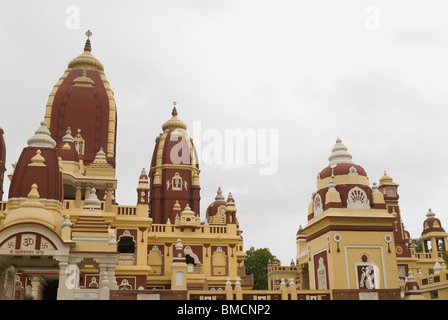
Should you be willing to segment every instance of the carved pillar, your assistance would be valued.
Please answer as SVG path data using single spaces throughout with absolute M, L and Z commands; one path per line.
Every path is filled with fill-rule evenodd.
M 82 183 L 78 182 L 76 182 L 75 202 L 75 208 L 79 208 L 81 207 L 82 193 Z
M 30 278 L 31 286 L 32 286 L 31 290 L 31 294 L 34 298 L 34 300 L 42 300 L 44 287 L 45 287 L 45 281 L 41 276 L 37 275 L 31 275 Z
M 112 203 L 113 197 L 112 190 L 113 192 L 112 186 L 113 185 L 109 183 L 107 184 L 106 185 L 106 196 L 105 211 L 107 212 L 111 212 L 112 210 Z
M 85 186 L 85 197 L 83 198 L 88 199 L 89 197 L 91 192 L 92 184 L 90 183 L 86 183 Z

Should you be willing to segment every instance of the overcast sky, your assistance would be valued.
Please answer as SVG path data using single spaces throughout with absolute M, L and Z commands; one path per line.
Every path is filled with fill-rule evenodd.
M 385 170 L 399 185 L 400 204 L 404 225 L 414 239 L 419 237 L 429 207 L 448 228 L 447 130 L 448 26 L 446 1 L 381 1 L 377 0 L 329 1 L 268 0 L 100 1 L 18 1 L 2 0 L 0 4 L 0 125 L 5 131 L 8 173 L 44 117 L 48 96 L 70 61 L 83 52 L 86 30 L 92 30 L 92 54 L 102 62 L 116 99 L 118 115 L 117 158 L 117 201 L 124 205 L 135 205 L 139 173 L 144 166 L 148 171 L 156 137 L 161 131 L 161 125 L 171 117 L 172 102 L 176 101 L 180 119 L 186 123 L 191 136 L 220 132 L 224 138 L 226 130 L 244 129 L 255 133 L 258 140 L 263 132 L 278 132 L 278 152 L 269 155 L 278 159 L 278 167 L 272 175 L 260 175 L 260 169 L 266 167 L 258 156 L 255 164 L 223 164 L 201 163 L 201 220 L 205 219 L 205 209 L 213 200 L 220 185 L 225 195 L 232 191 L 238 209 L 237 214 L 245 241 L 245 248 L 268 248 L 286 265 L 296 255 L 295 236 L 300 224 L 305 226 L 310 195 L 316 190 L 316 176 L 326 165 L 336 138 L 340 137 L 357 163 L 366 170 L 371 183 L 378 182 Z M 201 132 L 193 132 L 194 123 L 201 125 Z M 202 149 L 211 143 L 202 140 Z M 5 199 L 10 186 L 6 182 Z

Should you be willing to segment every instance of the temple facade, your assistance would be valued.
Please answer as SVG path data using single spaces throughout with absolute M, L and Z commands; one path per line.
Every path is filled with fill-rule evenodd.
M 7 200 L 0 202 L 0 299 L 58 299 L 65 300 L 88 299 L 190 299 L 189 291 L 207 290 L 221 292 L 231 283 L 245 289 L 253 288 L 253 277 L 246 276 L 244 265 L 245 255 L 242 237 L 237 217 L 235 201 L 231 193 L 225 198 L 219 187 L 215 201 L 211 200 L 206 219 L 200 219 L 200 171 L 193 143 L 187 132 L 187 126 L 178 117 L 176 105 L 167 121 L 161 124 L 162 131 L 156 140 L 152 159 L 142 160 L 148 164 L 149 170 L 142 168 L 140 176 L 135 177 L 136 203 L 122 206 L 114 196 L 117 186 L 116 165 L 117 111 L 114 96 L 100 61 L 93 56 L 90 39 L 91 33 L 87 33 L 88 38 L 83 53 L 71 61 L 49 96 L 44 115 L 33 136 L 29 138 L 9 177 L 11 181 Z M 0 191 L 4 177 L 6 149 L 2 130 L 0 128 Z
M 431 209 L 423 223 L 423 230 L 418 240 L 423 246 L 419 249 L 416 243 L 412 241 L 409 232 L 404 228 L 403 219 L 399 204 L 398 184 L 385 173 L 379 180 L 379 184 L 374 182 L 370 185 L 369 179 L 363 167 L 353 162 L 352 156 L 338 137 L 329 157 L 329 164 L 317 176 L 317 185 L 308 207 L 307 222 L 304 227 L 300 226 L 296 236 L 296 259 L 292 259 L 290 265 L 282 266 L 275 260 L 268 263 L 269 290 L 280 290 L 282 281 L 292 281 L 298 290 L 332 290 L 332 299 L 347 299 L 351 300 L 378 299 L 388 300 L 405 299 L 448 299 L 448 272 L 442 256 L 447 247 L 447 234 Z
M 403 223 L 404 216 L 400 210 L 398 184 L 385 173 L 378 183 L 371 183 L 364 168 L 356 163 L 339 137 L 331 152 L 328 165 L 319 172 L 306 217 L 306 224 L 298 230 L 296 236 L 297 252 L 289 265 L 283 266 L 275 259 L 267 265 L 268 290 L 253 290 L 253 275 L 246 275 L 245 266 L 246 255 L 234 196 L 217 185 L 216 197 L 209 200 L 206 212 L 200 213 L 200 169 L 194 144 L 180 116 L 175 102 L 171 114 L 160 120 L 161 130 L 155 141 L 151 159 L 140 159 L 144 167 L 135 179 L 135 204 L 122 205 L 116 197 L 117 183 L 116 172 L 117 110 L 113 92 L 104 72 L 104 66 L 92 55 L 91 32 L 86 32 L 88 37 L 82 53 L 72 60 L 50 93 L 42 121 L 36 120 L 36 131 L 28 140 L 10 172 L 5 169 L 8 135 L 0 127 L 0 300 L 34 299 L 39 300 L 276 300 L 448 299 L 448 273 L 443 257 L 448 245 L 446 233 L 435 213 L 428 211 L 418 243 L 413 242 Z M 3 196 L 3 182 L 6 174 L 10 181 L 8 196 Z

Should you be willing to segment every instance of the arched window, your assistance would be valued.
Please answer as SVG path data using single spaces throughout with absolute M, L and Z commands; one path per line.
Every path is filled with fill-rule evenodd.
M 323 205 L 322 200 L 320 195 L 316 193 L 315 197 L 314 198 L 314 216 L 315 216 L 322 213 L 323 211 Z
M 117 244 L 118 244 L 118 252 L 121 253 L 134 253 L 135 251 L 135 242 L 133 237 L 131 236 L 121 236 Z

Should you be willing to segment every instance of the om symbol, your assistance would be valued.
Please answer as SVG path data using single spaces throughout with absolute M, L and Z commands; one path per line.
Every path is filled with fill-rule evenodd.
M 25 238 L 23 242 L 23 245 L 27 247 L 30 246 L 34 245 L 34 239 L 32 238 Z

